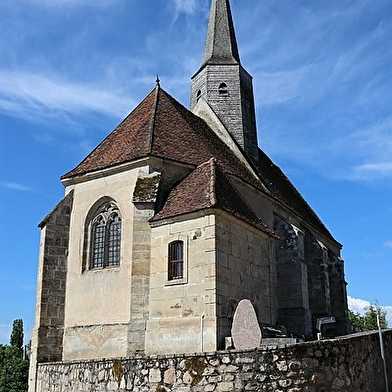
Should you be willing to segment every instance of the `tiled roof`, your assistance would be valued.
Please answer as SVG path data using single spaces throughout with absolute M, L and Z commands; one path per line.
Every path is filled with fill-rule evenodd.
M 154 156 L 196 166 L 208 161 L 211 157 L 215 157 L 224 171 L 234 175 L 257 187 L 261 186 L 258 180 L 232 152 L 228 146 L 216 135 L 202 119 L 192 113 L 163 90 L 157 86 L 123 122 L 74 169 L 64 175 L 62 179 L 73 177 L 118 165 L 140 158 L 148 156 Z
M 256 169 L 263 183 L 272 194 L 272 195 L 289 209 L 295 212 L 299 215 L 306 221 L 314 226 L 319 228 L 326 236 L 333 240 L 333 237 L 316 214 L 294 186 L 278 166 L 274 164 L 270 158 L 261 150 L 259 148 L 259 160 L 256 165 Z
M 332 236 L 315 213 L 280 169 L 268 157 L 265 153 L 259 150 L 259 161 L 252 164 L 259 177 L 259 181 L 219 137 L 211 130 L 204 120 L 192 113 L 162 89 L 158 85 L 112 133 L 107 136 L 78 166 L 63 176 L 62 180 L 123 164 L 139 158 L 153 156 L 183 163 L 197 167 L 208 161 L 213 157 L 219 165 L 224 173 L 233 175 L 261 190 L 266 188 L 275 199 L 316 227 L 327 236 L 333 240 Z
M 136 109 L 121 122 L 115 130 L 111 133 L 74 169 L 62 176 L 62 179 L 69 178 L 76 176 L 122 164 L 147 155 L 150 150 L 152 121 L 154 117 L 154 111 L 155 95 L 153 91 L 138 105 Z
M 192 172 L 176 187 L 171 192 L 162 210 L 153 217 L 152 221 L 157 221 L 176 216 L 211 208 L 217 208 L 225 211 L 269 234 L 274 235 L 273 231 L 258 217 L 236 190 L 217 163 L 214 157 L 200 165 Z

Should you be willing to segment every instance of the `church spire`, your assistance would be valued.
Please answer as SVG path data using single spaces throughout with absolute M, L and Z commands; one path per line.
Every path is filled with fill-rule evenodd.
M 204 54 L 203 64 L 196 74 L 192 77 L 191 98 L 191 110 L 208 120 L 209 116 L 202 107 L 207 104 L 210 109 L 227 130 L 249 158 L 258 161 L 258 149 L 254 102 L 252 77 L 241 65 L 229 0 L 211 0 L 211 8 Z
M 231 11 L 229 0 L 212 0 L 210 15 L 207 34 L 204 55 L 204 64 L 239 64 L 240 60 Z

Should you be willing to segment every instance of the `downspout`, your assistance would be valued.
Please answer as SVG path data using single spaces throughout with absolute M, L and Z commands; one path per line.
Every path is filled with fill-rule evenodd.
M 203 313 L 201 317 L 200 324 L 200 345 L 201 353 L 205 352 L 204 351 L 204 324 L 205 314 Z

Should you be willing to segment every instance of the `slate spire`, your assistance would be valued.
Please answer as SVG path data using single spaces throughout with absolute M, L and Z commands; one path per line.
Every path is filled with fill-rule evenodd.
M 258 147 L 252 77 L 242 66 L 240 59 L 229 0 L 211 0 L 211 8 L 202 66 L 192 78 L 191 95 L 191 110 L 207 121 L 209 117 L 200 107 L 206 103 L 226 128 L 234 140 L 251 160 L 258 161 Z
M 231 11 L 229 0 L 212 0 L 208 27 L 204 55 L 204 64 L 239 64 L 240 60 Z

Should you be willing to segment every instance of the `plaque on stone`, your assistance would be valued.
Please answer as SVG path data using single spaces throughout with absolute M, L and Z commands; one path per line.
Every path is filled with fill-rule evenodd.
M 235 349 L 240 350 L 255 349 L 260 346 L 262 336 L 256 313 L 250 300 L 241 300 L 238 305 L 235 312 L 231 332 L 232 338 Z

